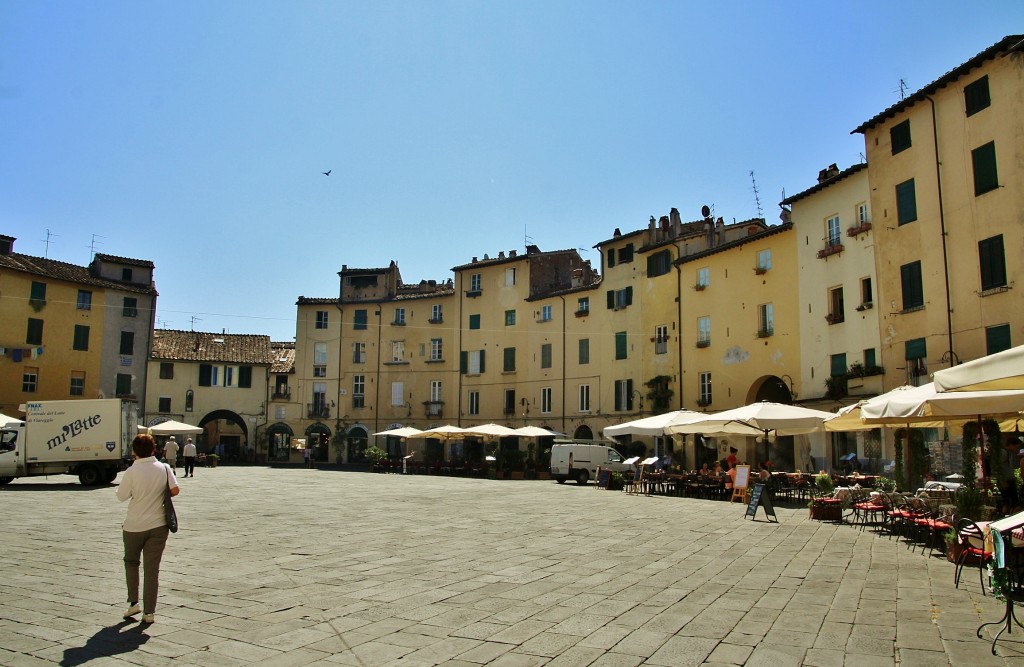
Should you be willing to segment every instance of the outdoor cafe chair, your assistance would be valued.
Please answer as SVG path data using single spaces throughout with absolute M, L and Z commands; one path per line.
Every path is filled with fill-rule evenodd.
M 971 519 L 964 518 L 959 521 L 956 528 L 957 540 L 961 550 L 956 562 L 954 572 L 954 585 L 958 588 L 962 572 L 967 563 L 967 559 L 975 559 L 979 570 L 979 580 L 981 584 L 982 594 L 985 596 L 984 571 L 993 554 L 985 547 L 984 533 L 981 527 Z

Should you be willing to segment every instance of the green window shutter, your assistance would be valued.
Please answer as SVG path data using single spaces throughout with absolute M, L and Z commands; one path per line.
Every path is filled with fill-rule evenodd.
M 606 255 L 607 259 L 607 264 L 608 268 L 616 266 L 615 265 L 616 250 L 613 248 L 609 248 Z
M 353 326 L 354 330 L 367 330 L 367 311 L 362 309 L 355 311 L 354 312 L 354 317 Z
M 615 359 L 627 359 L 627 332 L 617 332 L 615 335 Z
M 633 287 L 628 285 L 625 289 L 625 305 L 627 306 L 632 305 Z
M 903 310 L 924 306 L 921 266 L 920 260 L 901 266 L 901 282 L 903 298 Z
M 579 364 L 582 365 L 589 364 L 589 339 L 579 339 Z
M 469 317 L 469 330 L 476 330 L 480 328 L 480 314 L 471 314 Z
M 846 359 L 846 353 L 838 354 L 831 355 L 831 370 L 830 375 L 834 377 L 838 376 L 842 376 L 846 374 L 848 369 Z
M 979 253 L 979 261 L 981 277 L 981 287 L 982 291 L 1006 286 L 1007 282 L 1004 247 L 1002 234 L 978 242 Z
M 460 351 L 460 374 L 467 375 L 468 365 L 468 351 Z
M 1011 332 L 1009 324 L 1005 324 L 986 328 L 986 336 L 987 354 L 992 354 L 1010 349 L 1011 345 Z
M 974 173 L 975 196 L 977 196 L 998 188 L 998 180 L 995 149 L 994 141 L 972 150 L 972 158 Z
M 199 386 L 209 387 L 212 383 L 212 365 L 208 364 L 200 364 L 199 369 Z
M 513 372 L 516 368 L 516 352 L 515 348 L 504 348 L 503 353 L 503 363 L 504 361 L 503 370 L 506 372 Z
M 633 408 L 633 383 L 632 379 L 630 379 L 625 381 L 626 387 L 625 389 L 626 393 L 626 410 L 630 412 Z
M 74 334 L 73 349 L 79 351 L 87 351 L 89 344 L 89 335 L 90 331 L 88 326 L 82 325 L 75 325 Z
M 965 113 L 968 117 L 990 106 L 991 102 L 989 89 L 988 76 L 986 75 L 964 87 L 965 105 Z
M 240 366 L 238 376 L 238 386 L 241 388 L 251 388 L 252 384 L 252 366 Z
M 480 372 L 481 374 L 485 372 L 485 350 L 481 350 L 480 353 L 479 366 L 480 364 Z
M 608 290 L 607 295 L 607 309 L 615 309 L 615 290 Z
M 32 281 L 30 292 L 30 301 L 45 302 L 46 294 L 46 283 Z
M 29 317 L 27 326 L 26 339 L 26 344 L 42 345 L 43 327 L 43 320 Z
M 874 348 L 864 349 L 864 365 L 865 369 L 870 368 L 877 366 L 876 355 L 876 351 Z
M 890 128 L 891 150 L 893 155 L 912 147 L 910 121 L 908 119 Z
M 922 359 L 927 357 L 926 340 L 925 338 L 920 338 L 916 339 L 905 341 L 905 359 Z
M 898 224 L 901 225 L 917 220 L 916 197 L 915 183 L 914 178 L 896 185 L 896 192 Z

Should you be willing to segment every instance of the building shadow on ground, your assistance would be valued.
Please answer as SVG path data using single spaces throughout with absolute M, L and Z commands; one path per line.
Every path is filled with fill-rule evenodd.
M 91 660 L 113 656 L 134 651 L 149 640 L 150 636 L 142 631 L 149 625 L 139 623 L 133 620 L 127 619 L 115 625 L 103 628 L 87 640 L 84 646 L 65 649 L 62 661 L 59 663 L 63 667 L 72 667 L 85 664 Z

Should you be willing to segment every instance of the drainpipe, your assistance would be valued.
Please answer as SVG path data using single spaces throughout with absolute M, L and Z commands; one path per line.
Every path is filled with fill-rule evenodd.
M 566 377 L 566 361 L 568 352 L 566 347 L 567 339 L 566 301 L 564 296 L 559 296 L 562 303 L 562 353 L 561 390 L 561 431 L 565 432 L 566 408 L 566 390 L 567 386 Z
M 931 96 L 926 96 L 931 105 L 931 112 L 933 124 L 933 142 L 935 157 L 936 176 L 939 214 L 940 228 L 941 232 L 945 295 L 946 301 L 946 314 L 947 336 L 950 366 L 954 365 L 955 354 L 953 350 L 952 316 L 947 247 L 947 233 L 945 225 L 943 201 L 939 151 L 938 146 L 937 123 L 935 103 Z

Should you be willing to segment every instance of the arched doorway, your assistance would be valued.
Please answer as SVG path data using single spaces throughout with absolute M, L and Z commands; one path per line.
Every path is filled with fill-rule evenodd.
M 573 439 L 588 440 L 593 439 L 593 433 L 590 427 L 586 425 L 581 425 L 575 429 Z
M 206 443 L 198 445 L 201 452 L 214 453 L 218 454 L 221 463 L 247 461 L 251 452 L 249 444 L 248 428 L 244 419 L 233 411 L 227 410 L 216 410 L 209 413 L 200 420 L 198 424 L 205 432 L 201 437 Z
M 784 379 L 773 375 L 771 376 L 763 376 L 752 383 L 748 403 L 766 401 L 790 405 L 794 402 L 791 389 Z
M 310 457 L 312 461 L 319 462 L 325 462 L 327 461 L 331 432 L 329 428 L 320 421 L 309 426 L 305 431 L 306 439 L 306 447 L 311 450 Z
M 767 438 L 759 438 L 755 448 L 757 460 L 753 463 L 759 463 L 770 460 L 778 470 L 798 470 L 797 457 L 793 436 L 777 436 L 773 433 Z M 765 401 L 789 405 L 793 404 L 793 396 L 789 385 L 783 378 L 772 375 L 760 377 L 752 386 L 751 402 Z
M 279 422 L 272 425 L 267 428 L 267 443 L 268 447 L 267 452 L 268 460 L 272 462 L 285 462 L 289 461 L 291 441 L 294 434 L 291 428 L 285 423 Z
M 369 434 L 366 428 L 358 425 L 353 425 L 346 431 L 345 438 L 347 457 L 346 462 L 350 464 L 353 463 L 366 463 L 365 451 L 368 445 L 368 438 Z

